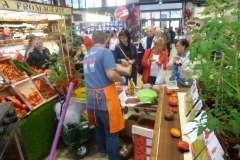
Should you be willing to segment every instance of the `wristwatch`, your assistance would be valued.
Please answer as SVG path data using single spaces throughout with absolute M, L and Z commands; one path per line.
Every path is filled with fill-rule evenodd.
M 121 63 L 121 59 L 118 59 L 118 63 Z

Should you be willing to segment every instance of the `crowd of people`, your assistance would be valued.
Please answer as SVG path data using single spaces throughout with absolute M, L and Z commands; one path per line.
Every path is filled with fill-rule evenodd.
M 170 49 L 168 49 L 168 42 L 164 36 L 164 34 L 159 33 L 159 27 L 154 31 L 153 27 L 150 26 L 146 28 L 147 36 L 141 39 L 138 50 L 136 47 L 131 41 L 131 37 L 128 30 L 123 30 L 118 33 L 118 37 L 119 43 L 115 43 L 115 47 L 109 45 L 110 49 L 106 48 L 108 42 L 106 34 L 100 31 L 93 32 L 92 38 L 93 46 L 85 55 L 83 59 L 85 83 L 87 91 L 87 107 L 91 116 L 91 122 L 93 122 L 95 126 L 95 135 L 97 144 L 101 158 L 105 158 L 107 155 L 109 160 L 121 160 L 120 156 L 118 152 L 118 139 L 119 131 L 124 128 L 124 121 L 121 112 L 121 107 L 119 103 L 118 96 L 114 83 L 119 81 L 123 84 L 127 84 L 127 80 L 131 77 L 136 85 L 137 83 L 136 77 L 137 75 L 137 69 L 140 64 L 144 67 L 142 78 L 143 83 L 155 84 L 160 68 L 163 70 L 172 69 L 172 73 L 169 80 L 177 80 L 180 78 L 186 78 L 188 74 L 192 72 L 192 62 L 188 59 L 189 53 L 185 51 L 189 46 L 187 39 L 179 40 L 176 43 L 177 55 L 172 57 L 170 61 L 168 60 Z M 126 77 L 119 74 L 116 69 L 116 63 L 122 64 L 124 66 L 132 65 L 132 74 Z M 116 35 L 113 33 L 114 41 L 116 40 Z M 169 43 L 172 43 L 170 35 Z
M 145 27 L 146 34 L 147 35 L 140 40 L 138 48 L 136 46 L 131 40 L 131 33 L 127 30 L 110 31 L 110 36 L 105 33 L 106 39 L 106 44 L 105 48 L 109 49 L 115 58 L 115 62 L 124 66 L 132 65 L 132 74 L 129 76 L 125 76 L 126 80 L 126 85 L 128 84 L 128 80 L 132 78 L 134 83 L 138 85 L 137 78 L 139 65 L 143 68 L 142 77 L 142 82 L 145 83 L 156 84 L 156 78 L 162 66 L 164 71 L 167 69 L 172 70 L 169 81 L 170 80 L 186 79 L 189 74 L 191 74 L 191 69 L 193 65 L 188 57 L 189 54 L 184 52 L 189 45 L 189 41 L 186 39 L 176 40 L 175 37 L 176 35 L 172 28 L 173 27 L 167 28 L 165 26 L 163 34 L 160 27 L 153 28 L 152 26 Z M 40 38 L 33 35 L 28 35 L 29 43 L 26 48 L 26 51 L 24 57 L 29 65 L 34 67 L 37 69 L 44 69 L 48 68 L 48 65 L 44 65 L 45 61 L 49 58 L 50 55 L 58 55 L 63 52 L 64 55 L 68 55 L 75 60 L 74 68 L 83 74 L 83 59 L 87 52 L 92 48 L 94 39 L 89 38 L 89 37 L 86 33 L 82 33 L 81 36 L 74 37 L 74 41 L 70 42 L 66 42 L 66 37 L 63 35 L 58 37 L 56 44 L 51 51 L 47 48 L 43 46 L 43 42 Z M 172 57 L 172 59 L 169 59 L 172 47 L 174 43 L 177 51 L 177 55 Z M 70 44 L 71 48 L 68 48 L 64 45 L 60 46 L 67 43 Z
M 175 35 L 172 31 L 172 28 L 165 28 L 163 34 L 160 27 L 154 28 L 151 26 L 146 27 L 146 28 L 146 36 L 141 39 L 138 48 L 131 41 L 131 35 L 128 30 L 112 31 L 110 38 L 103 31 L 94 31 L 92 35 L 92 39 L 85 33 L 78 37 L 74 37 L 74 41 L 68 42 L 63 34 L 59 38 L 51 53 L 48 48 L 44 47 L 42 39 L 33 35 L 29 35 L 29 44 L 26 49 L 25 59 L 28 64 L 38 69 L 44 69 L 49 66 L 43 63 L 48 59 L 50 55 L 68 55 L 74 59 L 74 69 L 82 73 L 87 91 L 87 106 L 95 127 L 95 133 L 97 145 L 100 152 L 100 156 L 103 158 L 107 156 L 111 160 L 120 160 L 120 157 L 118 153 L 118 134 L 120 130 L 124 128 L 124 123 L 118 98 L 118 95 L 114 83 L 119 82 L 126 86 L 131 77 L 136 85 L 138 84 L 137 80 L 138 70 L 139 66 L 143 67 L 142 78 L 143 83 L 155 84 L 160 72 L 167 69 L 172 70 L 169 80 L 174 81 L 182 80 L 180 82 L 184 81 L 192 72 L 193 63 L 189 59 L 189 52 L 185 52 L 189 46 L 189 42 L 185 39 L 176 40 L 175 46 L 178 54 L 169 59 L 170 52 L 175 40 Z M 130 76 L 119 75 L 116 69 L 116 63 L 126 66 L 132 65 L 132 72 Z M 71 48 L 66 47 L 71 45 Z

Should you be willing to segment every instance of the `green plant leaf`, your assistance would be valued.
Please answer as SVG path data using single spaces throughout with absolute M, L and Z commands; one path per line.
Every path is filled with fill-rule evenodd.
M 240 144 L 238 144 L 233 147 L 233 148 L 238 149 L 240 149 Z

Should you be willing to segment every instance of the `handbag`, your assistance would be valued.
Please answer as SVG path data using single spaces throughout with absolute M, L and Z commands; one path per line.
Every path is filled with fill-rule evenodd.
M 141 63 L 137 66 L 137 70 L 140 75 L 142 75 L 143 74 L 144 66 L 141 65 Z M 152 51 L 152 49 L 151 49 L 149 54 L 148 57 L 148 59 Z
M 131 76 L 132 70 L 132 65 L 124 66 L 122 64 L 116 63 L 116 69 L 119 74 L 123 76 Z M 123 54 L 126 58 L 128 61 L 129 59 L 123 51 L 119 45 L 118 46 L 119 48 Z
M 165 78 L 165 72 L 163 68 L 163 66 L 161 66 L 157 73 L 157 75 L 156 79 L 155 84 L 165 84 L 166 83 Z

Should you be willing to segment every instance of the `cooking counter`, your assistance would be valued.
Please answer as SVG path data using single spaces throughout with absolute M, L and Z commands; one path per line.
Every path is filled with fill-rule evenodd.
M 164 119 L 164 113 L 168 112 L 170 107 L 171 107 L 168 103 L 168 97 L 170 96 L 165 94 L 166 88 L 165 86 L 161 86 L 159 94 L 159 97 L 157 110 L 155 124 L 154 128 L 153 143 L 150 156 L 152 160 L 192 160 L 191 151 L 183 153 L 177 147 L 177 142 L 181 141 L 182 140 L 187 141 L 190 146 L 191 142 L 190 139 L 186 136 L 181 128 L 182 125 L 186 123 L 186 118 L 184 114 L 184 110 L 185 106 L 184 101 L 184 97 L 185 93 L 190 89 L 188 88 L 180 88 L 178 95 L 179 101 L 179 106 L 175 108 L 177 108 L 177 112 L 178 113 L 174 114 L 174 118 L 172 121 L 168 121 Z M 170 129 L 172 128 L 176 128 L 180 130 L 181 132 L 181 137 L 179 138 L 174 138 L 170 133 Z

